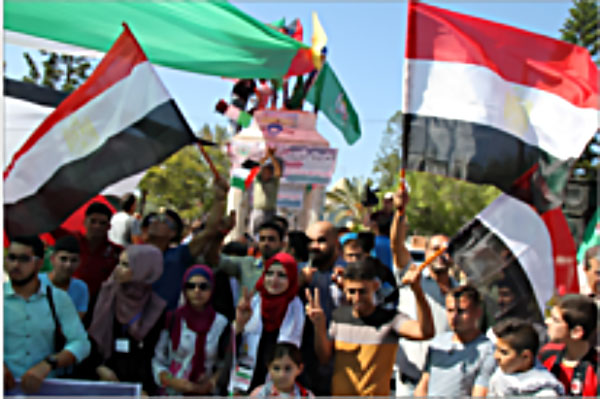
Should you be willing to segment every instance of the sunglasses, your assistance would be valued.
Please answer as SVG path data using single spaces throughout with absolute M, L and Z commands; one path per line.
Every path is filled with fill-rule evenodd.
M 161 215 L 156 215 L 149 218 L 149 223 L 160 222 L 164 223 L 172 230 L 176 230 L 177 227 L 175 223 L 168 216 L 164 214 L 159 214 Z
M 197 288 L 202 291 L 206 291 L 210 290 L 211 286 L 209 283 L 205 282 L 196 283 L 190 282 L 185 282 L 184 286 L 186 290 L 192 290 Z
M 20 263 L 28 263 L 37 258 L 36 256 L 28 255 L 24 254 L 18 255 L 12 253 L 8 253 L 10 254 L 7 254 L 7 260 L 12 262 L 16 261 Z
M 270 276 L 268 277 L 275 276 L 281 278 L 287 278 L 287 274 L 285 272 L 281 271 L 276 271 L 269 270 L 265 271 L 265 276 Z
M 367 290 L 364 288 L 348 288 L 346 290 L 348 294 L 353 295 L 357 293 L 360 295 L 362 295 L 366 294 Z

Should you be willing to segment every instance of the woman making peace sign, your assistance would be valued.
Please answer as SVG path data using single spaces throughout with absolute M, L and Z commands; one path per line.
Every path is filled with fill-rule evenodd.
M 235 329 L 237 344 L 237 358 L 233 368 L 230 383 L 230 391 L 237 393 L 248 393 L 265 382 L 267 373 L 266 360 L 278 341 L 292 342 L 300 348 L 305 318 L 303 306 L 297 295 L 298 286 L 297 263 L 291 255 L 284 253 L 278 253 L 266 262 L 264 271 L 256 284 L 256 293 L 252 295 L 244 290 L 236 311 Z

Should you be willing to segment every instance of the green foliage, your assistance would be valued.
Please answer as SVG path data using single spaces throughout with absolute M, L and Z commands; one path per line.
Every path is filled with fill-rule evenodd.
M 213 174 L 197 146 L 189 145 L 178 151 L 161 164 L 150 168 L 140 182 L 139 188 L 147 193 L 146 202 L 149 209 L 156 209 L 162 206 L 172 208 L 178 211 L 183 219 L 190 221 L 203 215 L 210 207 L 214 199 L 213 182 Z M 230 164 L 225 152 L 220 149 L 229 138 L 228 134 L 225 128 L 216 125 L 214 132 L 206 124 L 197 135 L 218 144 L 213 147 L 204 147 L 212 160 L 221 176 L 225 179 L 229 179 L 229 172 Z
M 596 63 L 600 63 L 599 53 L 600 55 L 600 20 L 598 3 L 594 0 L 573 0 L 573 6 L 569 11 L 570 15 L 565 22 L 563 28 L 560 29 L 562 40 L 584 47 L 589 51 L 592 57 L 596 59 Z
M 499 190 L 493 186 L 479 185 L 427 173 L 407 171 L 406 178 L 410 188 L 410 201 L 406 211 L 410 234 L 422 234 L 427 235 L 439 233 L 451 236 L 457 232 L 459 228 L 471 220 L 500 194 Z
M 325 212 L 327 218 L 332 220 L 335 225 L 345 225 L 349 223 L 355 228 L 359 228 L 365 220 L 368 214 L 368 209 L 362 205 L 361 200 L 365 194 L 365 183 L 370 184 L 370 181 L 365 182 L 358 178 L 353 177 L 350 179 L 344 178 L 341 182 L 335 185 L 332 190 L 326 193 Z
M 573 0 L 573 5 L 569 11 L 570 15 L 566 20 L 563 26 L 560 30 L 562 40 L 585 47 L 598 65 L 600 65 L 600 19 L 599 8 L 596 0 Z M 592 180 L 596 179 L 600 165 L 600 134 L 596 133 L 586 147 L 583 153 L 575 164 L 575 170 L 579 176 Z
M 55 53 L 42 50 L 40 53 L 46 57 L 41 66 L 43 72 L 40 72 L 39 67 L 29 53 L 25 52 L 23 55 L 29 68 L 28 76 L 23 77 L 23 81 L 36 84 L 55 89 L 69 92 L 74 90 L 88 78 L 88 71 L 91 67 L 91 63 L 84 57 L 79 57 L 68 55 L 59 55 Z
M 410 187 L 410 202 L 406 210 L 410 234 L 422 234 L 426 235 L 440 233 L 451 236 L 457 232 L 459 228 L 474 217 L 500 194 L 499 190 L 492 186 L 476 185 L 467 182 L 431 174 L 406 171 L 406 179 Z M 376 158 L 372 171 L 377 174 L 377 182 L 380 196 L 389 191 L 395 191 L 400 181 L 400 172 L 402 165 L 402 115 L 399 110 L 389 120 L 380 145 L 380 151 Z

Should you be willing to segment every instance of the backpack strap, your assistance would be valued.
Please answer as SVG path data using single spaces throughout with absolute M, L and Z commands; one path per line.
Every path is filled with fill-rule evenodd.
M 46 292 L 47 298 L 54 322 L 57 330 L 60 328 L 60 324 L 57 316 L 52 293 L 52 289 L 50 285 L 46 285 Z

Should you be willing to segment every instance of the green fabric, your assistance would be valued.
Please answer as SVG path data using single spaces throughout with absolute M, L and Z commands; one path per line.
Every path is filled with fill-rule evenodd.
M 584 233 L 583 239 L 578 251 L 577 255 L 577 259 L 578 263 L 583 262 L 585 253 L 589 248 L 600 244 L 600 235 L 596 228 L 597 225 L 600 224 L 600 208 L 596 210 L 594 215 L 588 224 Z
M 353 144 L 360 138 L 361 134 L 358 116 L 337 77 L 329 65 L 329 63 L 325 63 L 314 84 L 307 94 L 307 101 L 313 103 L 318 110 L 322 111 L 325 115 L 342 133 L 348 144 Z
M 307 46 L 265 25 L 228 3 L 222 2 L 182 1 L 124 1 L 120 0 L 84 1 L 54 1 L 6 0 L 4 4 L 4 29 L 99 51 L 106 52 L 121 33 L 123 21 L 127 23 L 152 63 L 182 70 L 211 75 L 241 78 L 280 78 L 286 74 L 298 50 Z

